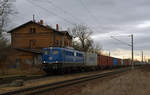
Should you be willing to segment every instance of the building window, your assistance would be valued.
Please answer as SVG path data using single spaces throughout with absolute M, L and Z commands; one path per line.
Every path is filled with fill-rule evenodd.
M 68 46 L 68 43 L 66 41 L 66 46 Z
M 64 46 L 66 46 L 66 42 L 64 42 Z
M 59 44 L 58 40 L 55 41 L 55 46 L 58 46 Z
M 33 33 L 36 33 L 36 29 L 34 27 L 33 29 Z
M 56 45 L 58 46 L 59 45 L 59 41 L 57 39 L 56 41 Z
M 62 46 L 62 41 L 60 41 L 60 46 Z
M 36 28 L 30 28 L 30 33 L 36 33 Z
M 70 43 L 70 46 L 72 46 L 72 40 Z

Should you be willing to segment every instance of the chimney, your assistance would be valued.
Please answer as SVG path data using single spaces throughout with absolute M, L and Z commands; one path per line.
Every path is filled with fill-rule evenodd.
M 59 26 L 60 25 L 56 24 L 56 30 L 59 31 Z
M 43 20 L 40 20 L 40 24 L 43 25 Z
M 35 22 L 35 15 L 33 13 L 33 22 Z

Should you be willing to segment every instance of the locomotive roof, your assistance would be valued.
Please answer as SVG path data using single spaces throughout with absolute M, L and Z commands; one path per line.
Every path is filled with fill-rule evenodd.
M 67 47 L 68 48 L 60 47 L 50 47 L 46 48 L 42 48 L 45 49 L 63 49 L 68 50 L 66 49 L 70 50 L 74 50 L 79 52 L 83 52 L 81 51 L 73 49 L 75 48 Z

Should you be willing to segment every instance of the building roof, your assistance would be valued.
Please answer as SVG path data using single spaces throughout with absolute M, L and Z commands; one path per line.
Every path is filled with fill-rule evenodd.
M 66 31 L 59 31 L 55 29 L 51 28 L 53 27 L 46 26 L 44 25 L 31 20 L 32 21 L 29 21 L 11 30 L 6 33 L 11 33 L 22 27 L 32 23 L 32 24 L 36 24 L 40 26 L 41 27 L 43 27 L 51 30 L 58 33 L 62 34 L 66 34 L 72 38 L 72 36 Z
M 29 52 L 37 54 L 41 54 L 42 52 L 42 50 L 40 49 L 32 49 L 20 48 L 13 48 L 20 51 Z

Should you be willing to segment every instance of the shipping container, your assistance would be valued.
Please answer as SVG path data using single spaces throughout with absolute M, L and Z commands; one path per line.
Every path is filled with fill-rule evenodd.
M 108 56 L 100 55 L 98 55 L 98 61 L 97 59 L 98 65 L 98 66 L 102 68 L 102 69 L 108 66 Z
M 113 58 L 113 66 L 116 67 L 118 65 L 117 58 Z
M 129 66 L 130 64 L 130 60 L 128 59 L 124 59 L 123 63 L 124 61 L 124 66 Z
M 132 60 L 128 59 L 128 66 L 131 65 L 131 61 Z
M 124 66 L 127 66 L 127 60 L 125 59 L 123 60 Z
M 100 68 L 101 64 L 102 66 L 101 61 L 101 55 L 99 53 L 97 56 L 97 64 Z
M 102 63 L 104 67 L 107 67 L 108 65 L 108 56 L 106 56 L 102 55 Z
M 137 65 L 141 65 L 141 62 L 137 61 L 134 62 L 134 63 L 137 67 Z
M 85 62 L 84 60 L 86 66 L 97 66 L 97 54 L 91 53 L 85 53 L 85 60 L 84 58 Z
M 121 66 L 123 66 L 124 65 L 123 60 L 122 58 L 121 60 Z
M 121 64 L 121 59 L 117 59 L 118 64 L 117 62 L 118 66 L 122 65 Z
M 108 65 L 109 67 L 113 67 L 113 57 L 108 57 Z

